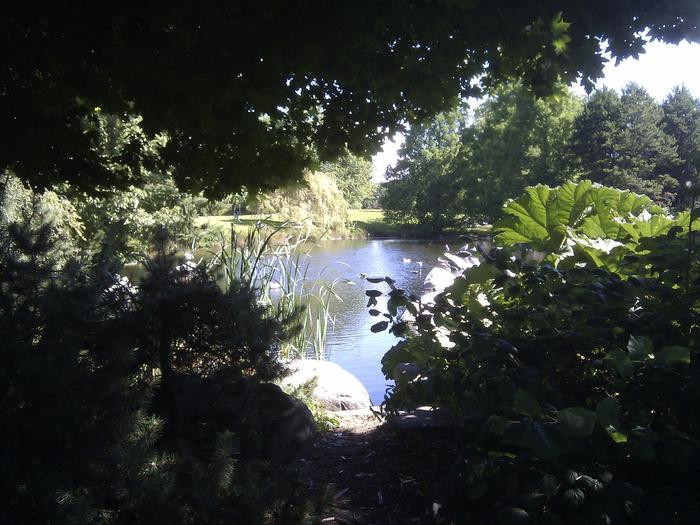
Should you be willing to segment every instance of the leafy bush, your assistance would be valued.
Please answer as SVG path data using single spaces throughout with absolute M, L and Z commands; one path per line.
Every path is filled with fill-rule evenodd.
M 507 205 L 497 238 L 502 245 L 524 242 L 549 252 L 541 266 L 517 259 L 503 246 L 483 255 L 483 264 L 467 270 L 436 301 L 435 306 L 417 312 L 416 335 L 399 342 L 383 359 L 384 373 L 397 379 L 395 390 L 385 403 L 390 411 L 426 403 L 449 406 L 462 423 L 463 456 L 447 477 L 446 487 L 460 487 L 458 491 L 445 489 L 440 496 L 444 503 L 455 503 L 466 494 L 466 506 L 473 514 L 486 507 L 498 523 L 613 523 L 696 523 L 700 518 L 697 470 L 700 466 L 698 339 L 700 320 L 700 260 L 694 231 L 699 225 L 694 211 L 671 219 L 644 197 L 584 182 L 550 190 L 543 187 L 529 188 L 526 195 Z M 397 333 L 407 328 L 394 317 L 400 305 L 416 310 L 402 291 L 392 290 L 388 314 Z
M 109 242 L 116 254 L 128 260 L 134 258 L 134 254 L 146 252 L 150 247 L 154 236 L 163 228 L 167 229 L 175 239 L 182 243 L 189 242 L 194 235 L 194 219 L 203 211 L 207 201 L 203 198 L 182 193 L 178 189 L 171 176 L 161 173 L 149 173 L 144 175 L 144 182 L 138 186 L 131 186 L 125 190 L 111 189 L 97 192 L 93 195 L 77 195 L 64 189 L 77 210 L 85 227 L 83 248 L 96 252 L 102 244 Z
M 105 254 L 88 267 L 66 257 L 37 197 L 12 220 L 3 224 L 0 244 L 0 413 L 3 443 L 0 453 L 2 505 L 0 523 L 260 523 L 277 519 L 286 524 L 301 520 L 307 511 L 305 502 L 293 496 L 293 473 L 278 464 L 272 448 L 277 437 L 275 415 L 282 412 L 270 395 L 272 387 L 260 381 L 277 378 L 283 369 L 274 356 L 279 341 L 284 339 L 285 321 L 267 317 L 248 288 L 234 285 L 224 292 L 203 272 L 188 269 L 162 246 L 137 291 L 108 272 L 113 263 Z M 12 208 L 4 208 L 2 218 L 13 216 Z M 287 450 L 293 450 L 295 443 L 284 441 Z
M 83 132 L 92 138 L 93 148 L 105 170 L 112 176 L 123 181 L 120 185 L 97 185 L 89 194 L 67 184 L 59 184 L 54 189 L 63 199 L 67 199 L 75 209 L 82 225 L 80 248 L 96 254 L 104 243 L 110 244 L 112 251 L 123 259 L 132 259 L 134 254 L 145 252 L 149 249 L 153 238 L 161 228 L 166 228 L 174 238 L 180 241 L 189 241 L 193 233 L 193 219 L 211 205 L 209 201 L 200 195 L 181 192 L 162 154 L 169 138 L 162 134 L 149 134 L 143 129 L 141 116 L 127 114 L 119 115 L 107 114 L 97 108 L 82 121 Z

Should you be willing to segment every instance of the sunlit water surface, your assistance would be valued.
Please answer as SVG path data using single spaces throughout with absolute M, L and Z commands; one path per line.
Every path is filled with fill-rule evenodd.
M 358 377 L 367 389 L 374 404 L 383 402 L 385 392 L 390 383 L 381 372 L 381 359 L 385 352 L 399 340 L 387 331 L 372 334 L 370 326 L 382 319 L 368 315 L 366 290 L 373 289 L 390 290 L 385 283 L 373 284 L 361 278 L 360 274 L 371 276 L 389 276 L 396 281 L 397 286 L 420 296 L 423 281 L 430 269 L 437 264 L 437 258 L 447 249 L 443 241 L 423 242 L 399 240 L 330 240 L 309 249 L 309 276 L 321 275 L 321 279 L 328 283 L 338 279 L 333 289 L 342 300 L 333 303 L 331 312 L 335 319 L 334 326 L 329 327 L 326 349 L 327 358 Z
M 383 240 L 330 240 L 317 244 L 308 244 L 302 249 L 308 254 L 300 259 L 299 266 L 306 272 L 307 286 L 311 287 L 312 281 L 320 279 L 325 284 L 335 283 L 333 289 L 339 299 L 332 302 L 330 312 L 335 321 L 328 326 L 325 355 L 327 359 L 338 364 L 357 377 L 367 389 L 374 405 L 379 404 L 383 401 L 386 390 L 391 384 L 381 372 L 381 358 L 399 340 L 387 331 L 372 333 L 369 327 L 384 318 L 373 317 L 368 314 L 366 290 L 373 289 L 390 290 L 385 283 L 371 284 L 360 276 L 378 277 L 388 276 L 396 281 L 396 286 L 416 295 L 421 295 L 423 281 L 431 268 L 438 265 L 438 259 L 448 248 L 454 252 L 463 244 L 456 241 L 447 246 L 444 241 Z M 126 270 L 125 274 L 137 283 L 144 273 L 143 267 L 135 266 Z M 478 243 L 485 247 L 490 245 L 489 241 L 482 239 Z

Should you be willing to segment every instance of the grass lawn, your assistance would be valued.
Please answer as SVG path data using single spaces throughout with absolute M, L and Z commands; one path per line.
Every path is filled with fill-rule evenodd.
M 195 221 L 196 227 L 213 227 L 222 226 L 227 228 L 233 223 L 235 227 L 238 231 L 246 230 L 250 225 L 254 225 L 258 221 L 262 221 L 271 226 L 275 227 L 281 225 L 282 221 L 266 215 L 248 214 L 240 215 L 237 220 L 234 215 L 206 216 L 200 216 Z
M 379 209 L 352 209 L 349 213 L 351 222 L 356 222 L 367 223 L 374 222 L 382 222 L 384 219 L 383 210 Z
M 383 210 L 379 209 L 351 209 L 348 214 L 356 230 L 364 231 L 375 237 L 421 237 L 420 233 L 416 234 L 415 225 L 385 224 Z M 238 233 L 245 233 L 250 225 L 254 225 L 258 220 L 274 227 L 280 226 L 282 222 L 279 218 L 267 215 L 247 214 L 241 215 L 236 220 L 233 215 L 211 216 L 203 216 L 196 219 L 196 225 L 201 228 L 206 227 L 212 228 L 223 227 L 227 229 L 233 224 Z M 488 225 L 475 225 L 458 230 L 445 232 L 446 234 L 455 236 L 467 233 L 479 235 L 487 235 L 491 233 L 492 226 Z
M 233 215 L 205 216 L 198 217 L 195 222 L 196 226 L 201 227 L 207 226 L 212 227 L 220 226 L 229 227 L 229 225 L 234 224 L 237 230 L 245 230 L 249 225 L 253 225 L 258 221 L 262 221 L 271 226 L 275 227 L 281 225 L 282 221 L 273 216 L 253 214 L 247 214 L 245 215 L 240 215 L 237 220 Z M 349 211 L 350 219 L 353 223 L 375 223 L 383 221 L 383 211 L 380 209 L 355 209 Z

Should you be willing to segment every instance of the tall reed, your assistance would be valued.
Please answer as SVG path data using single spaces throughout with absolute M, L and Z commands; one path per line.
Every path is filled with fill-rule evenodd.
M 222 231 L 216 251 L 212 251 L 211 270 L 220 272 L 220 277 L 226 287 L 237 281 L 254 291 L 259 303 L 267 306 L 267 314 L 281 319 L 298 319 L 298 330 L 292 331 L 289 338 L 280 342 L 280 356 L 284 359 L 308 358 L 323 359 L 327 357 L 325 349 L 329 327 L 333 327 L 335 319 L 331 312 L 334 301 L 342 301 L 334 289 L 339 280 L 328 283 L 321 279 L 325 268 L 316 275 L 309 275 L 309 256 L 303 248 L 311 242 L 306 234 L 296 235 L 288 233 L 292 228 L 286 223 L 276 226 L 269 226 L 259 221 L 240 234 L 233 225 L 228 233 Z

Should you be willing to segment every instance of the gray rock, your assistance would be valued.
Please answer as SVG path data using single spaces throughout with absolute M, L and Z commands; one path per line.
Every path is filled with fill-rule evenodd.
M 322 408 L 332 411 L 369 408 L 371 404 L 370 397 L 366 389 L 356 377 L 335 363 L 324 361 L 307 359 L 309 360 L 294 360 L 287 364 L 292 373 L 283 379 L 280 383 L 283 388 L 296 388 L 316 378 L 316 385 L 311 396 Z
M 262 456 L 284 462 L 290 461 L 315 432 L 316 424 L 312 415 L 306 405 L 283 392 L 279 386 L 272 384 L 260 384 L 258 391 L 259 416 L 262 421 Z
M 449 270 L 439 267 L 433 267 L 424 280 L 423 289 L 427 291 L 441 291 L 453 284 L 455 277 Z
M 235 378 L 215 377 L 204 378 L 182 374 L 175 376 L 174 393 L 178 424 L 193 442 L 199 442 L 206 438 L 210 426 L 231 431 L 239 438 L 241 458 L 245 460 L 269 459 L 285 463 L 292 461 L 316 430 L 315 420 L 306 405 L 287 394 L 277 385 L 259 382 L 249 377 Z M 163 402 L 157 394 L 155 402 Z M 208 422 L 203 427 L 202 422 Z

